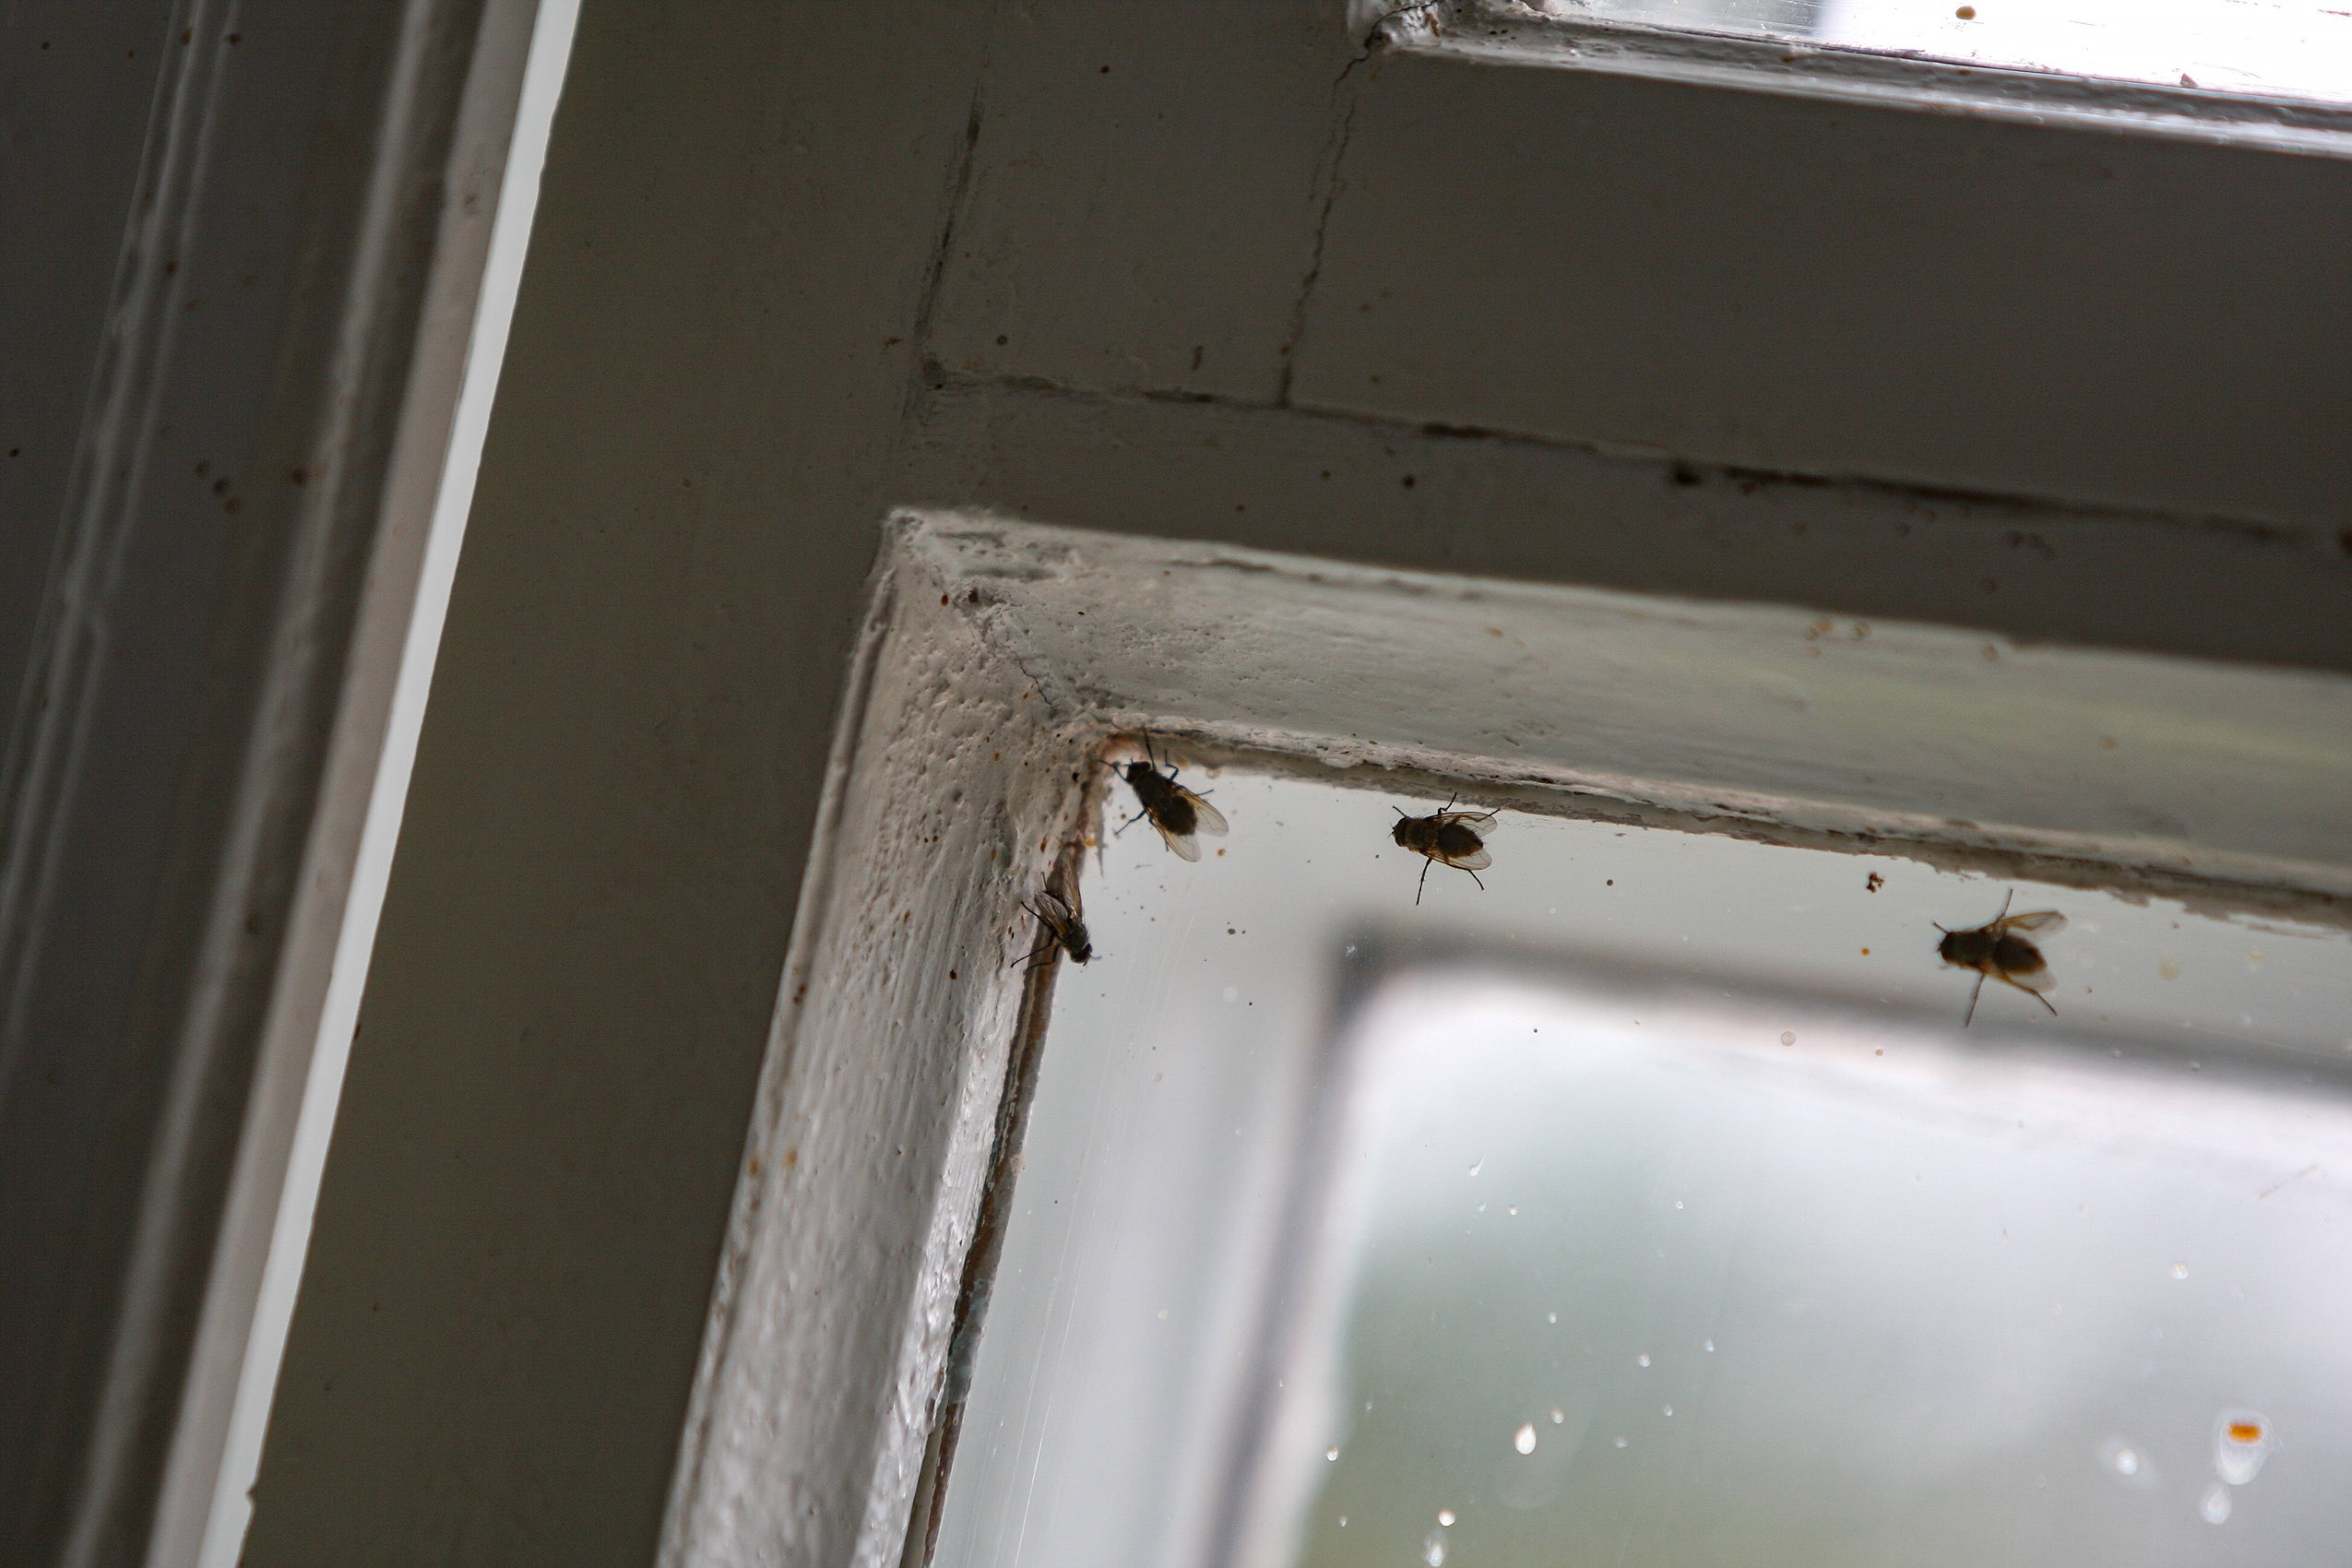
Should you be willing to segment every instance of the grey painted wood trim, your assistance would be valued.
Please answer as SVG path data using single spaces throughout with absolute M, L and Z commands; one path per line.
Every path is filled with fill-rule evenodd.
M 889 1564 L 899 1559 L 944 1366 L 1026 981 L 1013 964 L 1033 936 L 1019 902 L 1097 826 L 1103 747 L 1145 724 L 1202 751 L 1313 769 L 1338 780 L 1442 779 L 1485 802 L 1990 866 L 2325 921 L 2352 913 L 2352 678 L 2054 647 L 2025 647 L 1951 627 L 1830 621 L 1791 608 L 1688 601 L 1401 572 L 1224 546 L 1102 534 L 950 512 L 898 514 L 887 535 L 837 735 L 664 1534 L 665 1568 Z
M 1260 36 L 1217 95 L 1182 89 L 1224 59 L 1159 75 L 1116 24 L 1047 7 L 992 81 L 925 346 L 945 383 L 1288 409 L 1415 429 L 1431 424 L 1615 455 L 1680 459 L 1789 481 L 2037 504 L 2339 540 L 2352 461 L 2325 433 L 2352 422 L 2352 380 L 2336 326 L 2352 314 L 2352 165 L 2343 108 L 1518 16 L 1471 5 L 1408 7 L 1360 56 L 1303 5 L 1252 11 Z M 1174 30 L 1162 53 L 1206 56 L 1215 30 Z
M 438 489 L 535 6 L 530 0 L 392 0 L 262 11 L 220 0 L 182 0 L 156 44 L 166 56 L 47 593 L 0 775 L 0 1167 L 14 1276 L 0 1310 L 0 1385 L 12 1416 L 0 1449 L 1 1557 L 45 1564 L 186 1561 L 205 1505 L 332 958 Z

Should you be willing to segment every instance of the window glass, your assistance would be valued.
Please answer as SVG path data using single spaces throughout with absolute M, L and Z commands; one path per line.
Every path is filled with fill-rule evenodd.
M 2242 92 L 2352 100 L 2352 9 L 2314 0 L 1541 0 L 1540 8 L 1559 17 L 1633 21 L 1700 30 L 1737 32 L 1881 51 L 1909 52 L 1951 60 Z
M 1396 843 L 1394 824 L 1445 803 L 1293 777 L 1188 771 L 1231 824 L 1188 864 L 1137 824 L 1088 859 L 1083 889 L 1093 961 L 1060 970 L 998 1265 L 956 1384 L 965 1388 L 934 1558 L 957 1564 L 1445 1564 L 2310 1563 L 2352 1535 L 2352 1502 L 2333 1479 L 2352 1437 L 2352 1350 L 2334 1325 L 2352 1282 L 2352 944 L 2341 931 L 1718 835 L 1512 812 L 1490 825 L 1485 887 Z M 2033 931 L 2048 999 L 1994 981 L 1961 1027 L 1976 975 L 1942 962 L 1939 929 L 1984 923 L 2009 910 L 2064 914 Z

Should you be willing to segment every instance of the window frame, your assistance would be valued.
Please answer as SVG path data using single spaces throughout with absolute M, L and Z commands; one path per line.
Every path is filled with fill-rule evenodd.
M 1052 977 L 1016 967 L 1032 933 L 1020 899 L 1080 853 L 1103 796 L 1103 745 L 1147 726 L 1207 754 L 1379 783 L 1459 788 L 1481 802 L 1917 858 L 2078 885 L 2121 886 L 2217 908 L 2341 923 L 2352 918 L 2352 858 L 2335 829 L 2352 777 L 2352 678 L 2058 647 L 2026 647 L 1958 629 L 1382 570 L 1247 550 L 1087 532 L 968 513 L 908 511 L 887 528 L 840 721 L 664 1528 L 661 1562 L 921 1561 L 910 1526 L 956 1337 L 962 1331 L 984 1194 L 1006 1178 Z
M 1410 51 L 1359 47 L 1389 5 L 1332 0 L 1207 10 L 984 0 L 841 16 L 826 6 L 589 5 L 428 727 L 261 1481 L 254 1562 L 500 1551 L 632 1562 L 650 1554 L 745 1124 L 798 1090 L 762 1048 L 798 886 L 840 874 L 840 844 L 806 857 L 877 516 L 927 502 L 1368 563 L 1978 626 L 2002 636 L 2352 670 L 2352 552 L 2336 529 L 2220 510 L 2177 492 L 2146 505 L 2085 501 L 2010 466 L 1988 482 L 1837 461 L 1760 464 L 1699 443 L 1628 444 L 1560 422 L 1494 429 L 1441 384 L 1378 407 L 1329 398 L 1283 364 L 1318 335 L 1317 293 L 1343 280 L 1335 225 L 1378 171 L 1365 138 Z M 1550 351 L 1530 337 L 1456 358 L 1508 372 Z M 802 1535 L 802 1562 L 860 1540 L 855 1522 Z M 1382 348 L 1400 358 L 1444 342 L 1418 327 Z M 1497 227 L 1479 188 L 1458 199 L 1468 228 Z M 1448 119 L 1427 140 L 1480 142 Z

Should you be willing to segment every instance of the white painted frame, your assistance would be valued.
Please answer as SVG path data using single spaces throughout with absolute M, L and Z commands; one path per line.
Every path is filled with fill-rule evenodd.
M 10 1411 L 31 1463 L 0 1466 L 10 1526 L 0 1558 L 60 1564 L 233 1562 L 494 389 L 578 0 L 370 0 L 281 19 L 212 0 L 179 0 L 150 42 L 162 62 L 101 349 L 89 381 L 64 517 L 0 774 L 0 1102 L 42 1048 L 120 1058 L 119 1071 L 49 1101 L 60 1125 L 98 1127 L 97 1197 L 66 1182 L 11 1207 L 83 1206 L 42 1241 L 77 1262 L 84 1318 L 36 1324 L 29 1348 L 68 1376 Z
M 1081 532 L 965 513 L 899 514 L 888 529 L 844 704 L 663 1536 L 668 1568 L 899 1562 L 925 1455 L 1026 998 L 1015 959 L 1032 936 L 1018 902 L 1082 843 L 1100 797 L 1104 749 L 1146 725 L 1201 754 L 1353 775 L 1460 781 L 1473 799 L 1966 863 L 2341 924 L 2352 917 L 2352 679 L 2013 642 L 1948 627 L 1829 620 L 1789 608 L 1696 602 L 1384 570 L 1235 548 Z

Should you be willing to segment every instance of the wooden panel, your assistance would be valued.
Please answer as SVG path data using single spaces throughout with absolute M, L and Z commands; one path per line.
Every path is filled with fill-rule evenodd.
M 851 28 L 830 5 L 586 4 L 529 255 L 262 1462 L 246 1562 L 254 1568 L 526 1562 L 642 1568 L 652 1560 L 839 690 L 874 544 L 873 481 L 914 370 L 910 337 L 973 91 L 985 7 L 962 4 L 861 10 Z
M 2065 648 L 2020 649 L 1942 627 L 1818 623 L 1800 612 L 1395 572 L 1258 551 L 1125 537 L 946 512 L 894 518 L 838 730 L 734 1206 L 661 1559 L 664 1568 L 900 1563 L 923 1443 L 941 1390 L 1024 983 L 1039 1018 L 1053 973 L 1016 968 L 1033 932 L 1018 904 L 1098 823 L 1106 773 L 1083 766 L 1094 746 L 1145 723 L 1203 745 L 1349 781 L 1440 778 L 1560 811 L 1883 853 L 2342 921 L 2352 880 L 2340 804 L 2352 774 L 2352 680 Z
M 992 32 L 991 77 L 979 118 L 968 195 L 956 222 L 929 349 L 953 373 L 1014 375 L 1095 386 L 1174 387 L 1263 400 L 1275 397 L 1301 284 L 1312 265 L 1318 168 L 1329 155 L 1337 84 L 1355 51 L 1333 0 L 1177 7 L 1153 25 L 1138 27 L 1128 7 L 1085 0 L 1053 0 L 1004 10 Z
M 1260 546 L 1387 564 L 1707 598 L 1775 601 L 1874 619 L 1897 617 L 1983 628 L 2018 637 L 2352 671 L 2352 552 L 2332 537 L 1865 485 L 1833 485 L 1548 443 L 1276 409 L 1117 397 L 999 384 L 952 384 L 928 395 L 894 495 L 909 502 L 986 505 L 1022 517 L 1087 527 Z
M 2352 283 L 2352 162 L 2334 158 L 1606 74 L 1508 57 L 1405 49 L 1380 55 L 1365 73 L 1295 372 L 1299 404 L 1663 452 L 1729 464 L 2302 524 L 2341 526 L 2351 469 Z

